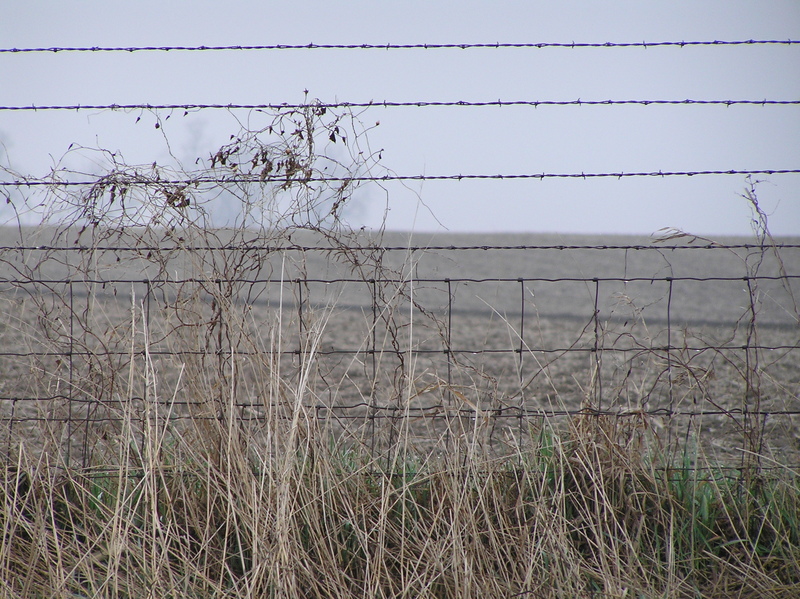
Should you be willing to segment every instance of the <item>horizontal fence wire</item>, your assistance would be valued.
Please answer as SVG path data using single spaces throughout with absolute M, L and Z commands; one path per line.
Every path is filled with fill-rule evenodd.
M 652 471 L 667 474 L 669 481 L 678 482 L 685 481 L 686 473 L 700 472 L 706 474 L 712 469 L 706 466 L 680 465 L 682 466 L 651 466 Z M 417 472 L 401 472 L 363 468 L 349 474 L 351 478 L 360 477 L 369 479 L 378 476 L 392 480 L 403 479 L 412 479 L 419 476 Z M 110 468 L 106 466 L 89 466 L 81 470 L 81 476 L 88 480 L 97 479 L 103 480 L 110 476 L 119 476 L 119 469 Z M 713 468 L 716 480 L 742 481 L 742 468 L 737 466 L 729 466 L 719 465 Z M 194 479 L 208 475 L 187 470 L 175 471 L 164 467 L 158 474 L 166 480 L 176 477 L 180 477 L 184 479 Z M 126 476 L 130 480 L 136 480 L 146 477 L 148 473 L 147 469 L 128 468 Z M 479 476 L 497 475 L 497 471 L 490 471 L 473 467 L 472 472 Z M 504 471 L 506 476 L 512 477 L 522 474 L 525 470 L 516 470 L 513 466 Z M 764 465 L 760 470 L 764 471 L 785 471 L 785 467 Z M 256 476 L 264 473 L 257 468 L 253 468 L 252 471 Z
M 800 104 L 800 100 L 778 100 L 766 99 L 625 99 L 587 100 L 583 99 L 567 100 L 502 100 L 478 101 L 398 101 L 332 102 L 292 103 L 226 104 L 216 103 L 156 104 L 147 103 L 116 104 L 26 105 L 0 105 L 0 111 L 68 111 L 91 110 L 198 110 L 213 109 L 236 110 L 270 110 L 316 108 L 356 108 L 439 107 L 501 107 L 524 106 L 530 107 L 551 106 L 605 106 L 628 105 L 654 106 L 663 105 L 707 105 L 718 106 L 751 105 L 755 106 L 796 105 Z
M 617 418 L 656 417 L 670 417 L 683 416 L 692 417 L 715 416 L 728 416 L 747 414 L 758 417 L 781 415 L 800 416 L 800 410 L 754 410 L 746 411 L 741 409 L 723 410 L 700 410 L 694 411 L 659 409 L 653 410 L 638 410 L 625 412 L 587 408 L 568 410 L 522 410 L 516 407 L 500 408 L 490 408 L 478 411 L 471 409 L 448 409 L 449 415 L 444 415 L 442 406 L 420 407 L 385 407 L 363 402 L 354 404 L 340 404 L 332 407 L 323 405 L 311 406 L 318 418 L 324 417 L 323 412 L 336 410 L 343 411 L 354 410 L 353 415 L 341 414 L 336 417 L 342 419 L 363 419 L 363 415 L 354 412 L 367 407 L 376 413 L 369 417 L 373 419 L 395 419 L 404 417 L 404 413 L 415 415 L 429 413 L 431 417 L 446 418 L 451 414 L 471 418 L 483 416 L 495 419 L 502 418 L 517 418 L 532 419 L 580 416 L 596 417 L 609 416 Z M 58 422 L 67 423 L 72 420 L 67 417 L 39 416 L 17 417 L 16 422 Z M 77 404 L 92 404 L 92 401 L 63 396 L 36 397 L 36 401 L 64 400 Z M 124 416 L 111 417 L 110 416 L 81 418 L 81 422 L 124 422 Z M 217 415 L 192 416 L 191 419 L 210 420 L 220 420 Z M 261 404 L 237 403 L 236 408 L 261 408 Z M 174 407 L 182 407 L 196 405 L 191 402 L 176 401 L 169 404 Z M 19 402 L 32 400 L 28 398 L 0 397 L 0 400 Z M 133 396 L 127 399 L 132 402 L 147 401 L 145 397 Z M 267 416 L 254 416 L 247 419 L 254 421 L 267 421 Z M 292 416 L 281 416 L 285 420 Z
M 705 170 L 617 172 L 531 173 L 507 173 L 481 174 L 473 173 L 430 175 L 331 176 L 289 177 L 234 176 L 226 177 L 201 177 L 177 179 L 148 179 L 131 175 L 115 174 L 95 180 L 49 180 L 37 178 L 8 181 L 0 181 L 0 187 L 57 187 L 130 185 L 163 187 L 167 185 L 183 186 L 207 184 L 276 183 L 309 182 L 346 182 L 351 183 L 405 181 L 457 181 L 480 180 L 519 180 L 625 178 L 656 177 L 683 177 L 721 175 L 758 175 L 799 174 L 800 169 L 731 169 L 727 170 Z
M 700 352 L 707 350 L 723 351 L 742 350 L 799 350 L 799 345 L 750 345 L 654 346 L 647 347 L 651 351 L 663 352 L 678 351 Z M 397 356 L 407 356 L 440 354 L 445 356 L 462 354 L 471 356 L 509 354 L 522 354 L 525 350 L 513 349 L 482 349 L 475 347 L 467 349 L 446 349 L 426 350 L 422 349 L 404 350 L 392 350 L 391 353 Z M 209 355 L 209 351 L 199 350 L 163 350 L 111 351 L 102 351 L 102 356 L 200 356 Z M 327 350 L 319 349 L 312 352 L 300 349 L 270 352 L 277 356 L 327 356 L 363 354 L 369 356 L 386 351 L 352 349 Z M 32 352 L 0 351 L 0 356 L 11 357 L 67 357 L 71 356 L 90 357 L 99 355 L 96 351 L 72 351 L 54 352 L 40 351 Z M 593 354 L 599 351 L 593 348 L 558 347 L 556 348 L 536 348 L 534 352 L 544 354 L 561 354 L 576 353 Z M 38 401 L 43 397 L 10 397 L 2 398 L 17 401 Z M 235 352 L 237 356 L 259 356 L 260 352 L 243 350 Z M 606 353 L 624 353 L 632 350 L 626 349 L 618 350 L 605 348 Z M 780 411 L 770 413 L 797 413 L 794 411 Z M 338 404 L 337 408 L 347 408 Z M 54 399 L 49 396 L 45 399 Z
M 432 278 L 425 277 L 389 278 L 371 278 L 365 281 L 373 284 L 401 284 L 410 282 L 422 284 L 435 283 L 517 283 L 536 282 L 557 283 L 562 282 L 585 283 L 617 282 L 622 283 L 645 282 L 649 283 L 690 281 L 697 282 L 730 282 L 787 281 L 800 280 L 800 275 L 787 275 L 767 275 L 717 276 L 641 277 L 634 276 L 626 277 L 493 277 L 476 278 L 472 277 Z M 199 283 L 241 283 L 245 284 L 280 283 L 306 284 L 311 283 L 327 284 L 340 283 L 364 283 L 365 279 L 353 277 L 311 278 L 290 278 L 283 281 L 277 281 L 273 278 L 249 278 L 243 277 L 231 278 L 201 277 L 180 278 L 101 278 L 81 277 L 80 283 L 97 285 L 145 283 L 153 285 Z M 65 279 L 52 279 L 44 278 L 34 280 L 15 278 L 0 278 L 0 282 L 15 285 L 40 284 L 55 284 L 64 283 Z
M 539 49 L 552 48 L 633 48 L 719 46 L 746 46 L 773 45 L 790 46 L 800 44 L 800 40 L 759 40 L 744 40 L 669 41 L 613 42 L 542 42 L 520 43 L 455 43 L 375 44 L 317 44 L 313 43 L 301 44 L 243 45 L 151 46 L 103 47 L 99 46 L 83 47 L 70 47 L 66 46 L 15 48 L 0 48 L 0 53 L 83 52 L 158 52 L 181 51 L 252 51 L 275 50 L 318 50 L 333 49 L 356 50 L 401 50 L 414 49 L 429 50 L 452 49 L 516 49 L 533 48 Z
M 585 250 L 628 250 L 645 252 L 650 251 L 703 250 L 721 250 L 725 251 L 738 249 L 755 250 L 767 250 L 774 247 L 770 244 L 701 242 L 694 244 L 662 244 L 655 241 L 650 245 L 627 245 L 605 244 L 579 245 L 549 244 L 525 245 L 416 245 L 400 246 L 382 245 L 377 249 L 381 252 L 468 251 L 497 251 L 520 250 L 564 251 Z M 204 251 L 243 251 L 280 252 L 322 252 L 331 250 L 331 246 L 309 245 L 279 245 L 242 243 L 219 245 L 199 245 L 188 243 L 179 245 L 158 245 L 139 244 L 132 246 L 98 244 L 90 246 L 78 244 L 72 245 L 12 245 L 0 246 L 0 250 L 77 252 L 92 251 L 130 252 L 153 251 L 170 251 L 180 250 L 189 252 Z M 372 246 L 348 245 L 346 250 L 358 252 L 374 250 Z M 780 243 L 780 249 L 799 249 L 800 244 Z

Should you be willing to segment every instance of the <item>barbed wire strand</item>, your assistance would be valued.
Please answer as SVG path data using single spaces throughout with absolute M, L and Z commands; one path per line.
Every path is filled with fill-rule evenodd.
M 121 174 L 114 174 L 91 180 L 60 180 L 30 179 L 7 181 L 0 181 L 0 187 L 34 187 L 38 186 L 53 187 L 138 185 L 146 187 L 185 186 L 207 184 L 278 183 L 347 182 L 363 182 L 473 180 L 498 180 L 566 178 L 578 179 L 609 178 L 661 177 L 723 175 L 757 175 L 800 174 L 800 169 L 730 169 L 723 170 L 668 171 L 610 172 L 553 173 L 487 174 L 403 175 L 310 177 L 294 178 L 280 177 L 276 178 L 259 176 L 205 177 L 155 180 Z
M 175 104 L 155 104 L 147 103 L 117 104 L 25 105 L 0 105 L 0 111 L 69 111 L 92 110 L 183 110 L 191 111 L 208 109 L 237 110 L 269 110 L 317 108 L 374 108 L 417 107 L 500 107 L 523 106 L 535 107 L 544 106 L 571 106 L 658 105 L 721 105 L 725 106 L 744 105 L 764 106 L 773 105 L 800 105 L 800 100 L 736 99 L 664 99 L 588 100 L 576 99 L 574 100 L 502 100 L 480 101 L 396 101 L 332 102 L 282 103 L 262 103 L 258 104 L 238 103 L 197 103 Z
M 517 43 L 510 42 L 478 43 L 431 43 L 397 44 L 393 43 L 379 44 L 319 44 L 315 43 L 295 44 L 237 45 L 161 46 L 147 46 L 107 47 L 97 46 L 71 47 L 67 46 L 53 47 L 1 48 L 0 53 L 48 53 L 71 52 L 130 52 L 209 51 L 254 51 L 277 50 L 400 50 L 415 49 L 428 50 L 451 49 L 514 49 L 534 48 L 538 49 L 553 48 L 633 48 L 719 46 L 792 45 L 800 44 L 800 40 L 789 39 L 783 40 L 722 40 L 635 42 L 543 42 Z
M 651 245 L 634 244 L 628 245 L 433 245 L 381 246 L 377 247 L 356 245 L 336 246 L 345 251 L 359 252 L 378 249 L 383 252 L 473 251 L 541 250 L 545 251 L 554 250 L 562 251 L 577 250 L 625 250 L 646 251 L 650 250 L 663 251 L 690 250 L 732 250 L 736 249 L 755 250 L 762 250 L 766 247 L 780 249 L 800 249 L 800 244 L 780 243 L 760 245 L 751 243 L 727 244 L 708 242 L 694 244 L 661 244 L 655 236 Z M 287 251 L 310 252 L 329 252 L 332 246 L 306 245 L 259 245 L 243 243 L 226 245 L 142 245 L 128 246 L 106 245 L 89 246 L 81 245 L 24 245 L 0 246 L 0 251 L 101 251 L 124 252 L 159 251 L 243 251 L 278 252 Z M 687 238 L 693 236 L 686 233 Z

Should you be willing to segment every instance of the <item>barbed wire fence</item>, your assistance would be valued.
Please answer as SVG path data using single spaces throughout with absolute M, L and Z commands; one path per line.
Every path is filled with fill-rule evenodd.
M 0 245 L 0 296 L 3 306 L 0 398 L 7 459 L 13 461 L 20 451 L 60 454 L 68 465 L 86 467 L 111 463 L 120 430 L 133 426 L 134 435 L 168 425 L 203 441 L 204 422 L 225 423 L 269 447 L 269 426 L 305 410 L 330 434 L 367 448 L 374 456 L 388 455 L 403 434 L 414 439 L 418 449 L 459 451 L 474 443 L 501 454 L 534 442 L 547 426 L 567 426 L 583 418 L 614 421 L 629 438 L 652 432 L 673 460 L 699 446 L 729 469 L 796 467 L 800 460 L 800 315 L 796 301 L 800 245 L 773 240 L 758 202 L 755 176 L 797 174 L 800 169 L 757 169 L 591 172 L 412 174 L 378 173 L 378 156 L 351 151 L 352 164 L 316 153 L 315 140 L 348 138 L 353 148 L 362 132 L 344 130 L 353 109 L 518 106 L 538 107 L 639 105 L 796 106 L 800 100 L 756 99 L 527 100 L 230 104 L 115 104 L 0 106 L 0 111 L 146 111 L 253 110 L 269 112 L 277 123 L 297 125 L 239 132 L 196 171 L 112 162 L 102 175 L 55 169 L 45 178 L 3 168 L 0 191 L 19 214 L 31 210 L 42 216 L 41 227 L 9 229 Z M 724 243 L 673 230 L 647 244 L 585 243 L 408 245 L 398 234 L 349 230 L 340 211 L 358 185 L 419 181 L 725 176 L 748 176 L 744 198 L 753 209 L 754 242 Z M 497 48 L 627 48 L 799 44 L 794 40 L 607 43 L 470 44 L 0 48 L 0 53 L 334 50 L 475 50 Z M 210 228 L 211 198 L 239 202 L 243 216 L 231 231 Z

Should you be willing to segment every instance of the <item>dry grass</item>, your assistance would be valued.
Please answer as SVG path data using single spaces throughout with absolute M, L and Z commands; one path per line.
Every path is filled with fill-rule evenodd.
M 319 417 L 315 356 L 328 316 L 321 314 L 306 336 L 306 354 L 298 371 L 282 374 L 279 359 L 281 323 L 261 329 L 266 339 L 247 337 L 242 312 L 226 307 L 226 335 L 255 350 L 243 355 L 187 355 L 176 373 L 153 357 L 148 340 L 153 335 L 143 311 L 131 310 L 130 359 L 121 370 L 102 377 L 75 367 L 74 385 L 82 389 L 84 375 L 104 389 L 103 421 L 83 430 L 91 461 L 85 469 L 68 463 L 66 432 L 73 423 L 46 419 L 41 429 L 50 442 L 20 441 L 0 486 L 0 577 L 5 597 L 564 597 L 795 597 L 800 591 L 800 478 L 792 470 L 721 469 L 700 451 L 686 448 L 678 463 L 666 452 L 645 412 L 574 416 L 567 425 L 546 419 L 531 423 L 516 442 L 488 443 L 495 421 L 465 387 L 437 386 L 443 401 L 448 392 L 476 410 L 469 418 L 458 403 L 431 416 L 433 435 L 424 446 L 418 440 L 427 418 L 412 415 L 414 373 L 398 378 L 398 417 L 372 420 L 366 411 L 359 427 Z M 243 397 L 257 397 L 256 418 L 242 410 Z M 203 339 L 179 337 L 191 349 Z
M 339 446 L 303 412 L 296 419 L 269 421 L 273 452 L 252 447 L 236 423 L 217 421 L 204 427 L 205 444 L 185 432 L 173 436 L 167 423 L 147 429 L 144 444 L 132 436 L 118 440 L 126 447 L 116 468 L 67 470 L 54 463 L 24 459 L 5 470 L 2 488 L 0 571 L 4 597 L 701 597 L 795 597 L 800 590 L 800 480 L 790 472 L 770 478 L 727 479 L 695 461 L 666 470 L 642 446 L 642 424 L 610 418 L 579 418 L 569 432 L 558 434 L 546 427 L 536 432 L 538 441 L 530 450 L 498 459 L 467 445 L 460 453 L 437 458 L 418 455 L 401 441 L 389 459 L 377 460 L 357 448 Z
M 378 155 L 348 131 L 348 149 L 322 161 L 315 148 L 343 141 L 347 117 L 310 107 L 281 113 L 257 131 L 242 131 L 193 173 L 149 165 L 129 167 L 115 154 L 101 152 L 110 166 L 89 190 L 56 187 L 40 202 L 26 199 L 28 209 L 43 215 L 48 244 L 29 236 L 0 256 L 8 276 L 7 318 L 0 333 L 24 346 L 15 356 L 14 382 L 25 381 L 26 412 L 3 413 L 10 430 L 0 490 L 0 596 L 33 598 L 388 597 L 797 597 L 800 591 L 800 478 L 789 468 L 764 469 L 759 422 L 743 422 L 751 451 L 737 472 L 717 466 L 702 450 L 663 441 L 644 407 L 652 395 L 707 401 L 706 371 L 672 350 L 665 363 L 649 333 L 637 338 L 634 324 L 618 338 L 631 341 L 635 357 L 613 367 L 623 375 L 605 387 L 633 404 L 617 415 L 596 411 L 563 421 L 522 418 L 496 436 L 501 386 L 465 359 L 446 354 L 446 375 L 422 364 L 420 348 L 449 348 L 455 330 L 415 299 L 437 291 L 413 288 L 414 257 L 390 266 L 377 236 L 358 236 L 339 220 L 357 178 L 370 171 Z M 334 290 L 310 307 L 305 256 L 290 264 L 281 250 L 309 231 L 325 246 L 326 265 L 370 287 L 371 313 L 363 312 L 363 328 L 350 330 L 358 347 L 332 369 L 318 360 L 339 297 Z M 760 406 L 765 388 L 755 346 L 757 289 L 751 289 L 746 360 L 732 386 L 744 386 L 742 414 Z M 569 411 L 552 366 L 526 347 L 526 358 L 539 368 L 531 381 L 509 369 L 522 401 L 536 378 L 544 379 L 549 407 Z M 600 359 L 596 353 L 584 371 L 569 370 L 580 401 L 600 397 Z M 241 202 L 235 225 L 223 231 L 209 228 L 203 202 Z M 355 423 L 334 409 L 350 383 L 364 403 Z M 498 313 L 514 349 L 526 338 Z M 597 319 L 584 326 L 576 346 L 594 324 L 594 343 L 601 342 Z M 270 306 L 264 319 L 250 309 L 256 300 Z M 53 179 L 77 174 L 57 169 Z M 171 180 L 199 181 L 177 187 Z
M 377 425 L 390 429 L 392 442 L 375 451 L 361 426 L 345 430 L 335 421 L 318 418 L 314 387 L 309 384 L 325 316 L 308 337 L 308 354 L 298 376 L 281 380 L 278 366 L 268 367 L 278 348 L 276 338 L 259 353 L 224 359 L 225 371 L 202 360 L 186 361 L 174 389 L 163 390 L 147 342 L 141 360 L 130 360 L 127 372 L 112 377 L 129 400 L 112 403 L 107 414 L 117 425 L 97 429 L 91 442 L 93 463 L 87 468 L 71 468 L 60 450 L 28 453 L 21 442 L 16 463 L 6 467 L 2 487 L 0 570 L 4 596 L 13 597 L 604 597 L 794 597 L 800 590 L 800 478 L 788 469 L 766 478 L 753 469 L 730 478 L 696 451 L 677 464 L 660 453 L 660 444 L 645 414 L 575 416 L 564 429 L 546 420 L 525 432 L 526 441 L 503 453 L 485 439 L 494 422 L 478 413 L 471 420 L 455 409 L 432 445 L 418 446 L 409 415 Z M 260 368 L 263 375 L 246 386 L 263 404 L 259 419 L 242 418 L 236 373 Z M 150 393 L 138 404 L 133 393 L 146 383 Z M 194 406 L 181 418 L 174 418 L 182 401 Z M 62 438 L 56 423 L 49 423 L 52 438 Z

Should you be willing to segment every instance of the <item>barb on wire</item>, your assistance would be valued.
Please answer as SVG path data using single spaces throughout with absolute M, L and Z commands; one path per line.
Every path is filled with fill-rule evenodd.
M 12 48 L 0 48 L 0 53 L 117 52 L 218 51 L 308 50 L 342 49 L 347 50 L 395 50 L 418 49 L 427 50 L 450 49 L 469 49 L 534 48 L 538 49 L 551 48 L 626 48 L 720 46 L 759 45 L 791 45 L 800 44 L 800 40 L 725 40 L 630 42 L 541 42 L 519 43 L 450 43 L 384 44 L 318 44 L 314 43 L 298 44 L 238 45 L 164 46 L 134 46 L 104 47 L 100 46 L 72 47 L 67 46 Z
M 91 110 L 192 110 L 214 109 L 231 110 L 270 110 L 316 108 L 363 108 L 380 107 L 384 108 L 407 107 L 499 107 L 522 106 L 536 107 L 545 106 L 560 106 L 669 105 L 720 105 L 724 106 L 743 105 L 765 106 L 770 105 L 799 105 L 800 100 L 740 99 L 658 99 L 588 100 L 577 99 L 573 100 L 505 100 L 481 101 L 386 101 L 287 103 L 230 103 L 224 104 L 216 103 L 158 104 L 145 103 L 113 104 L 30 105 L 0 105 L 0 111 L 68 111 Z

